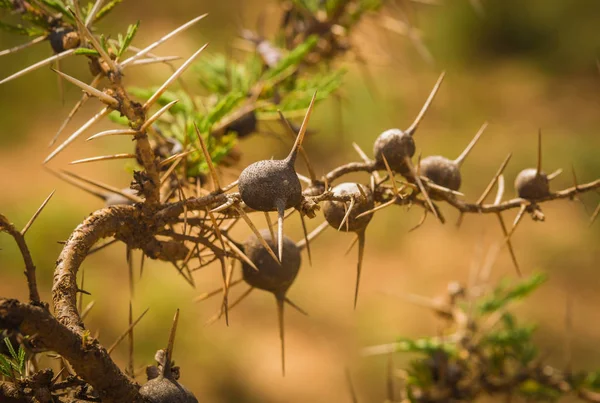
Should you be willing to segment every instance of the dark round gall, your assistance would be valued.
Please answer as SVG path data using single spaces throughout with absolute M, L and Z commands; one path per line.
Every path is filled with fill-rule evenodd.
M 248 136 L 256 131 L 258 122 L 255 111 L 250 111 L 227 125 L 224 130 L 225 133 L 230 132 L 236 133 L 239 138 L 243 138 Z
M 267 250 L 261 243 L 256 235 L 252 234 L 244 244 L 244 252 L 249 259 L 254 263 L 258 271 L 253 268 L 244 261 L 242 265 L 244 281 L 251 286 L 267 291 L 271 292 L 279 296 L 284 295 L 292 284 L 296 277 L 301 265 L 301 257 L 300 250 L 292 240 L 284 235 L 283 240 L 283 256 L 281 264 L 274 260 Z M 277 248 L 277 244 L 276 239 L 273 239 L 269 230 L 261 230 L 260 233 L 270 247 L 274 250 Z
M 48 37 L 50 44 L 52 48 L 55 53 L 61 53 L 67 50 L 75 48 L 80 45 L 80 41 L 78 33 L 72 29 L 67 27 L 58 27 L 51 31 Z
M 322 206 L 325 218 L 329 224 L 337 230 L 348 232 L 357 232 L 363 230 L 372 219 L 373 214 L 367 214 L 357 219 L 357 216 L 374 208 L 374 201 L 372 193 L 368 187 L 361 184 L 351 183 L 342 183 L 332 189 L 333 196 L 350 196 L 354 197 L 355 201 L 353 208 L 348 217 L 347 224 L 342 225 L 342 222 L 350 205 L 350 202 L 332 201 L 325 201 Z M 362 192 L 358 189 L 360 185 Z M 366 199 L 363 195 L 366 195 Z
M 547 196 L 550 194 L 549 181 L 547 175 L 543 172 L 539 172 L 533 168 L 521 170 L 515 180 L 515 188 L 519 197 L 524 199 L 531 200 L 539 199 Z
M 441 156 L 429 156 L 420 161 L 420 174 L 440 186 L 456 191 L 458 191 L 461 185 L 461 176 L 458 164 L 454 161 Z
M 157 377 L 150 380 L 141 387 L 139 391 L 140 395 L 149 403 L 198 403 L 198 401 L 192 393 L 183 386 L 173 379 L 160 375 Z
M 393 171 L 403 174 L 410 172 L 406 164 L 406 158 L 411 158 L 415 152 L 415 144 L 411 135 L 399 129 L 389 129 L 380 134 L 375 141 L 373 151 L 378 168 L 385 169 L 383 155 Z
M 241 197 L 245 204 L 251 208 L 258 211 L 277 211 L 279 203 L 286 209 L 297 206 L 302 201 L 302 186 L 294 169 L 293 162 L 287 160 L 265 160 L 254 163 L 243 170 L 239 178 L 238 185 Z

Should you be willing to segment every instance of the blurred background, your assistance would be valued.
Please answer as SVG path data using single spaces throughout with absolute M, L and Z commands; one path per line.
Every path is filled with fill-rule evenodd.
M 491 124 L 463 166 L 463 190 L 468 200 L 476 200 L 508 152 L 514 153 L 506 172 L 508 188 L 504 198 L 513 198 L 512 182 L 518 170 L 535 165 L 537 130 L 543 129 L 544 170 L 565 169 L 551 185 L 554 190 L 572 186 L 571 166 L 581 183 L 600 178 L 600 75 L 597 62 L 600 52 L 600 2 L 593 0 L 483 0 L 484 15 L 480 15 L 467 0 L 452 0 L 437 6 L 415 3 L 413 18 L 435 62 L 429 64 L 406 37 L 384 29 L 376 16 L 363 22 L 354 34 L 355 44 L 367 63 L 364 68 L 350 56 L 339 62 L 349 69 L 340 105 L 334 98 L 317 106 L 309 127 L 315 131 L 305 145 L 320 174 L 339 164 L 359 159 L 350 145 L 354 141 L 370 154 L 373 141 L 385 128 L 410 126 L 442 69 L 448 73 L 440 92 L 415 137 L 419 153 L 458 156 L 484 121 Z M 136 328 L 136 367 L 151 364 L 154 351 L 165 346 L 175 308 L 182 309 L 174 359 L 182 369 L 182 381 L 204 402 L 350 402 L 344 369 L 350 370 L 361 402 L 384 401 L 386 357 L 361 358 L 360 348 L 393 341 L 400 336 L 417 337 L 438 334 L 441 324 L 431 313 L 394 295 L 410 293 L 433 296 L 443 293 L 450 281 L 468 282 L 469 267 L 503 237 L 495 217 L 468 215 L 459 230 L 454 224 L 457 213 L 443 205 L 448 224 L 442 226 L 431 217 L 418 231 L 407 233 L 420 219 L 421 209 L 388 208 L 377 214 L 369 227 L 358 308 L 352 310 L 357 250 L 344 254 L 353 236 L 328 230 L 313 244 L 313 266 L 306 261 L 288 296 L 311 314 L 307 318 L 290 309 L 286 313 L 287 375 L 281 376 L 275 302 L 271 295 L 256 291 L 230 313 L 230 327 L 221 321 L 207 327 L 203 325 L 219 308 L 219 298 L 196 304 L 193 297 L 220 286 L 220 267 L 212 266 L 195 273 L 196 289 L 189 286 L 169 264 L 147 261 L 143 278 L 137 280 L 133 305 L 135 317 L 147 308 L 151 310 Z M 71 231 L 102 202 L 56 179 L 42 168 L 49 141 L 81 92 L 67 83 L 64 106 L 60 100 L 56 76 L 45 68 L 0 87 L 0 211 L 20 228 L 54 188 L 57 193 L 26 236 L 38 269 L 38 283 L 44 299 L 49 302 L 54 262 Z M 559 201 L 542 206 L 547 222 L 538 224 L 526 217 L 513 239 L 517 256 L 525 275 L 541 270 L 550 276 L 548 283 L 517 308 L 523 320 L 538 323 L 537 341 L 550 363 L 561 368 L 565 365 L 565 302 L 568 294 L 573 300 L 573 357 L 575 369 L 599 369 L 600 225 L 588 227 L 586 211 L 578 202 Z M 98 26 L 102 32 L 117 33 L 139 18 L 142 24 L 134 45 L 145 46 L 194 16 L 208 11 L 209 17 L 159 50 L 161 55 L 189 55 L 207 41 L 211 52 L 225 52 L 242 25 L 255 30 L 260 12 L 264 13 L 265 33 L 272 32 L 280 16 L 276 3 L 261 1 L 126 1 Z M 85 262 L 85 303 L 96 302 L 85 324 L 107 346 L 127 328 L 128 284 L 124 245 L 115 245 L 89 257 Z M 21 258 L 12 239 L 0 233 L 0 296 L 28 299 Z M 51 163 L 52 168 L 64 168 L 76 158 L 130 151 L 131 141 L 112 138 L 89 143 L 80 139 Z M 276 137 L 259 135 L 241 141 L 243 156 L 237 171 L 255 160 L 286 155 L 289 145 Z M 129 186 L 131 166 L 112 161 L 73 167 L 73 171 L 121 187 Z M 52 53 L 47 43 L 0 59 L 0 78 Z M 127 83 L 153 85 L 165 79 L 171 70 L 163 67 L 138 68 L 126 77 Z M 507 249 L 500 252 L 492 274 L 494 279 L 516 276 Z M 64 61 L 62 69 L 77 77 L 90 77 L 78 59 Z M 286 222 L 286 234 L 299 240 L 303 234 L 296 215 Z M 65 132 L 70 133 L 99 106 L 90 102 Z M 0 49 L 20 44 L 23 39 L 3 32 L 0 36 Z M 591 211 L 600 199 L 595 192 L 581 197 Z M 125 342 L 113 355 L 124 366 L 128 355 Z M 242 241 L 250 232 L 240 226 L 234 235 Z M 399 367 L 412 357 L 399 355 L 395 358 Z M 96 131 L 115 127 L 106 120 Z M 314 228 L 323 220 L 321 214 L 309 224 Z M 504 218 L 511 223 L 517 212 L 508 212 Z M 233 50 L 234 57 L 244 57 L 243 51 Z M 241 287 L 232 291 L 234 297 L 242 292 Z

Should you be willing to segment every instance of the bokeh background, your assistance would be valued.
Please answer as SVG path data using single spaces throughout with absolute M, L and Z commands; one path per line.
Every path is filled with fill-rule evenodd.
M 535 163 L 537 129 L 544 132 L 544 169 L 550 172 L 561 167 L 566 171 L 551 184 L 554 189 L 572 186 L 571 165 L 582 183 L 600 177 L 600 75 L 596 61 L 600 54 L 600 3 L 594 0 L 484 0 L 485 15 L 478 15 L 468 0 L 452 0 L 438 6 L 415 4 L 414 18 L 435 61 L 433 65 L 425 61 L 406 37 L 383 29 L 377 17 L 365 21 L 356 32 L 355 42 L 366 61 L 374 86 L 370 88 L 363 69 L 350 55 L 341 62 L 349 70 L 343 90 L 341 127 L 336 100 L 318 105 L 310 125 L 316 132 L 305 145 L 320 174 L 357 157 L 351 147 L 352 140 L 369 152 L 378 133 L 391 127 L 407 127 L 417 113 L 441 70 L 448 71 L 443 87 L 416 136 L 418 153 L 457 156 L 486 119 L 491 124 L 463 167 L 463 190 L 469 200 L 476 200 L 505 156 L 514 152 L 506 174 L 509 186 L 518 171 Z M 343 368 L 350 368 L 361 403 L 384 400 L 386 358 L 360 358 L 361 347 L 394 341 L 396 337 L 436 335 L 441 325 L 426 309 L 410 305 L 392 294 L 414 293 L 431 296 L 443 293 L 449 281 L 467 282 L 469 267 L 502 237 L 495 217 L 468 215 L 459 230 L 453 224 L 458 214 L 445 207 L 448 224 L 443 226 L 430 217 L 419 231 L 406 232 L 420 220 L 419 209 L 389 208 L 378 214 L 367 231 L 367 246 L 358 309 L 352 309 L 356 251 L 343 255 L 352 236 L 328 230 L 313 245 L 313 266 L 306 263 L 288 295 L 311 314 L 307 318 L 287 309 L 287 376 L 281 377 L 275 304 L 271 295 L 257 291 L 230 314 L 230 327 L 220 321 L 206 328 L 203 323 L 218 310 L 218 299 L 193 304 L 193 298 L 220 285 L 218 265 L 195 272 L 196 289 L 191 288 L 168 263 L 147 262 L 144 276 L 136 282 L 134 316 L 149 307 L 149 312 L 136 329 L 136 366 L 151 364 L 154 351 L 165 346 L 173 312 L 182 309 L 174 359 L 182 368 L 182 381 L 204 402 L 350 402 Z M 40 164 L 49 151 L 46 146 L 80 92 L 66 84 L 65 104 L 61 104 L 56 77 L 46 68 L 0 87 L 0 211 L 21 227 L 53 188 L 56 195 L 26 236 L 38 268 L 39 287 L 45 300 L 50 300 L 52 273 L 61 245 L 76 225 L 103 203 L 49 175 Z M 552 365 L 565 366 L 565 302 L 568 294 L 573 299 L 573 366 L 582 369 L 600 369 L 600 274 L 600 224 L 589 228 L 584 208 L 577 202 L 560 201 L 544 206 L 547 222 L 537 224 L 526 218 L 513 240 L 524 273 L 544 271 L 550 281 L 518 308 L 523 320 L 539 323 L 536 339 Z M 194 16 L 209 11 L 209 17 L 159 50 L 162 55 L 188 55 L 208 40 L 211 52 L 225 52 L 241 26 L 255 28 L 259 13 L 264 12 L 266 33 L 273 29 L 280 13 L 275 4 L 262 1 L 125 1 L 100 26 L 102 32 L 122 33 L 129 22 L 143 21 L 134 45 L 145 45 Z M 86 287 L 95 303 L 86 325 L 107 346 L 127 328 L 128 287 L 124 247 L 117 244 L 86 259 Z M 0 233 L 0 296 L 27 299 L 22 262 L 12 239 Z M 129 140 L 109 139 L 88 143 L 79 140 L 50 164 L 54 168 L 65 168 L 72 159 L 115 152 L 130 152 Z M 258 135 L 241 142 L 243 157 L 238 169 L 258 159 L 284 155 L 290 145 L 273 136 Z M 130 166 L 114 161 L 74 167 L 74 171 L 124 188 L 130 182 Z M 49 46 L 41 45 L 0 59 L 0 78 L 51 54 Z M 167 67 L 140 68 L 125 78 L 130 84 L 157 84 L 169 74 Z M 494 279 L 516 276 L 506 249 L 501 250 L 492 274 Z M 78 77 L 89 77 L 79 60 L 63 62 L 63 70 Z M 90 103 L 67 129 L 70 133 L 98 107 Z M 296 216 L 286 225 L 287 234 L 300 240 L 302 232 Z M 1 33 L 0 49 L 18 44 L 23 39 Z M 117 361 L 125 365 L 128 350 L 123 343 L 115 353 Z M 600 199 L 594 192 L 582 198 L 591 211 Z M 236 236 L 242 239 L 250 233 L 241 227 Z M 397 355 L 398 366 L 411 357 Z M 507 187 L 506 198 L 515 195 L 512 186 Z M 309 224 L 314 228 L 323 218 L 319 216 Z M 114 127 L 106 121 L 97 130 Z M 193 72 L 185 77 L 194 86 Z M 510 223 L 515 211 L 504 216 Z

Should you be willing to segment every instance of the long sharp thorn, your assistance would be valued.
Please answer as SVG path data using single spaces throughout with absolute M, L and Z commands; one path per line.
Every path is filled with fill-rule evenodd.
M 133 267 L 133 263 L 132 250 L 128 245 L 126 248 L 126 259 L 128 267 L 129 285 L 130 298 L 132 299 L 134 295 L 134 282 Z
M 305 115 L 294 144 L 287 158 L 286 159 L 290 164 L 294 164 L 299 148 L 302 144 L 307 128 L 309 119 L 313 109 L 316 98 L 317 92 L 315 91 L 311 100 L 309 106 Z
M 356 235 L 348 246 L 344 254 L 345 255 L 347 255 L 352 249 L 359 239 L 359 235 L 357 233 Z
M 502 174 L 498 176 L 497 182 L 498 186 L 496 196 L 494 201 L 494 205 L 498 205 L 501 201 L 503 197 L 505 186 L 504 176 Z
M 275 239 L 276 236 L 274 230 L 272 221 L 268 212 L 265 211 L 264 213 L 267 226 L 270 232 L 272 239 Z
M 107 107 L 105 107 L 85 123 L 66 140 L 59 146 L 44 160 L 44 165 L 57 155 L 72 142 L 82 133 L 102 118 L 110 113 L 111 110 Z
M 396 203 L 396 199 L 394 198 L 384 203 L 379 205 L 372 209 L 364 212 L 360 214 L 355 218 L 358 219 L 364 216 L 372 214 L 378 211 L 388 207 Z
M 279 334 L 281 346 L 281 360 L 282 376 L 285 376 L 285 343 L 284 320 L 284 304 L 285 300 L 282 297 L 276 296 L 277 310 L 278 318 Z
M 102 5 L 104 0 L 97 0 L 87 16 L 86 15 L 85 25 L 86 27 L 90 27 L 95 18 L 96 15 L 100 9 Z
M 592 214 L 592 215 L 590 218 L 589 226 L 593 225 L 593 224 L 600 213 L 600 203 L 599 201 L 598 205 Z
M 51 64 L 58 60 L 60 60 L 74 53 L 75 49 L 70 49 L 65 51 L 58 54 L 52 56 L 34 64 L 25 68 L 14 74 L 1 80 L 0 81 L 0 85 L 22 76 L 41 67 Z
M 300 241 L 295 245 L 299 248 L 302 249 L 306 247 L 307 247 L 307 242 L 311 242 L 327 228 L 329 227 L 328 221 L 324 221 L 307 236 L 306 239 Z
M 116 243 L 117 243 L 117 240 L 113 239 L 113 240 L 107 242 L 95 247 L 90 249 L 87 254 L 89 257 L 89 255 L 97 252 L 107 247 Z
M 548 181 L 550 181 L 554 179 L 559 176 L 562 172 L 563 171 L 562 168 L 559 168 L 547 176 Z
M 228 309 L 230 311 L 236 306 L 244 300 L 254 289 L 254 287 L 250 287 L 229 306 Z M 215 315 L 205 322 L 204 326 L 208 326 L 210 325 L 222 317 L 223 313 L 223 309 L 221 309 L 219 313 Z
M 393 353 L 388 354 L 387 379 L 386 383 L 387 389 L 387 402 L 392 403 L 396 402 L 395 393 L 394 381 L 393 377 L 394 367 L 393 357 Z
M 500 177 L 504 171 L 506 167 L 512 156 L 512 153 L 509 153 L 492 179 L 486 188 L 481 196 L 476 203 L 479 207 L 485 200 Z
M 285 206 L 284 202 L 280 201 L 276 203 L 277 207 L 278 219 L 278 227 L 277 240 L 278 250 L 279 262 L 282 263 L 283 253 L 283 232 L 284 226 Z
M 409 168 L 414 177 L 421 192 L 425 198 L 428 205 L 434 215 L 438 220 L 442 221 L 438 214 L 436 209 L 432 202 L 424 185 L 419 176 L 415 171 L 415 169 L 411 162 L 410 158 L 406 157 L 405 160 L 406 164 Z
M 208 15 L 206 13 L 191 20 L 177 28 L 150 45 L 143 49 L 138 52 L 134 55 L 122 62 L 121 65 L 123 67 L 132 62 L 144 56 L 160 45 L 174 36 L 190 27 L 197 22 L 198 22 Z
M 16 46 L 12 48 L 1 51 L 0 52 L 0 56 L 2 56 L 16 52 L 41 42 L 48 38 L 46 37 L 48 36 L 40 36 L 26 43 Z
M 512 242 L 508 236 L 509 235 L 503 218 L 501 214 L 502 213 L 497 213 L 497 216 L 504 236 L 506 240 L 507 245 L 511 258 L 511 259 L 519 277 L 522 277 L 522 274 L 520 270 L 512 244 Z
M 391 181 L 395 197 L 399 197 L 400 196 L 398 188 L 396 183 L 394 174 L 390 167 L 386 157 L 382 153 L 383 160 L 387 171 Z
M 536 175 L 540 175 L 542 171 L 542 136 L 541 127 L 538 132 L 538 141 L 537 160 L 536 171 Z
M 488 125 L 488 122 L 484 122 L 484 123 L 478 131 L 474 137 L 461 154 L 454 162 L 460 167 L 473 148 L 479 140 L 481 136 L 486 129 Z
M 219 288 L 207 293 L 204 293 L 200 295 L 194 299 L 194 302 L 200 302 L 210 298 L 211 297 L 218 295 L 222 292 L 222 288 Z M 230 283 L 227 288 L 230 288 L 234 286 L 243 282 L 243 279 L 239 279 Z
M 172 326 L 170 332 L 167 346 L 165 356 L 165 364 L 164 373 L 170 376 L 171 370 L 173 351 L 174 345 L 176 332 L 179 318 L 179 309 L 177 309 L 174 316 Z
M 83 299 L 84 293 L 80 293 L 79 296 L 77 309 L 79 313 L 80 312 L 82 311 L 83 303 Z M 79 289 L 84 289 L 85 285 L 85 271 L 83 268 L 81 271 L 81 283 Z
M 570 375 L 572 374 L 572 362 L 573 358 L 572 349 L 573 322 L 572 305 L 572 300 L 571 296 L 568 292 L 566 296 L 565 307 L 565 362 L 566 360 L 565 367 L 566 367 L 565 372 Z
M 241 216 L 256 236 L 259 241 L 265 248 L 274 260 L 280 264 L 280 261 L 270 246 L 262 236 L 256 227 L 246 213 L 242 209 L 238 207 L 237 210 Z
M 133 322 L 132 304 L 130 300 L 129 307 L 129 315 L 128 319 L 130 328 L 128 335 L 129 348 L 128 355 L 128 364 L 127 371 L 130 376 L 134 377 L 134 334 L 133 329 L 131 326 Z
M 58 88 L 59 98 L 61 102 L 61 106 L 64 106 L 65 102 L 65 92 L 64 83 L 61 77 L 57 75 L 57 82 Z M 55 69 L 56 71 L 60 71 L 60 61 L 57 60 L 55 63 Z
M 96 162 L 100 161 L 120 159 L 135 159 L 137 155 L 133 154 L 124 153 L 122 154 L 115 154 L 111 155 L 99 156 L 87 158 L 76 160 L 69 163 L 70 165 L 74 165 L 84 163 Z
M 339 227 L 338 226 L 338 231 L 342 231 L 341 230 L 345 223 L 346 224 L 346 228 L 348 231 L 348 227 L 349 223 L 348 220 L 353 208 L 354 208 L 355 203 L 355 199 L 356 198 L 352 197 L 349 205 L 341 223 Z
M 194 127 L 206 161 L 212 178 L 213 182 L 214 191 L 218 191 L 221 190 L 221 186 L 219 178 L 211 157 L 207 147 L 200 133 L 199 129 L 194 122 Z
M 233 252 L 237 254 L 239 258 L 249 265 L 255 270 L 258 271 L 258 269 L 254 263 L 249 258 L 235 243 L 231 241 L 226 237 L 223 238 Z
M 169 64 L 169 62 L 175 61 L 180 59 L 183 57 L 177 56 L 167 56 L 163 57 L 154 57 L 143 59 L 137 60 L 131 63 L 130 66 L 137 66 L 154 64 L 158 63 L 162 63 Z
M 442 72 L 427 99 L 421 110 L 411 125 L 406 131 L 409 135 L 413 136 L 421 121 L 425 115 L 437 93 L 445 76 L 445 72 Z
M 105 103 L 113 107 L 117 107 L 119 105 L 119 101 L 115 98 L 93 87 L 88 84 L 81 81 L 62 72 L 52 68 L 50 69 L 61 77 L 81 88 L 85 92 L 92 96 L 96 97 Z
M 359 155 L 363 161 L 368 162 L 370 161 L 370 159 L 366 154 L 355 141 L 354 143 L 353 141 L 352 145 L 355 150 Z
M 109 67 L 110 71 L 114 72 L 118 72 L 119 68 L 116 64 L 114 60 L 112 60 L 110 56 L 107 52 L 99 42 L 87 26 L 72 12 L 72 15 L 76 21 L 81 31 L 89 40 L 94 49 L 99 53 L 101 57 Z
M 300 313 L 306 316 L 309 316 L 307 312 L 301 308 L 287 297 L 286 298 L 285 296 L 284 301 L 295 309 Z
M 228 295 L 229 287 L 228 287 L 226 271 L 227 271 L 226 266 L 225 258 L 223 256 L 219 256 L 221 267 L 223 282 L 223 300 L 222 305 L 225 311 L 226 326 L 229 326 L 228 301 Z M 214 230 L 216 235 L 220 242 L 222 250 L 225 251 L 226 249 L 224 239 L 219 226 L 213 213 L 207 211 L 213 225 Z
M 21 231 L 21 234 L 23 237 L 39 215 L 55 193 L 54 189 L 50 194 L 43 202 L 37 210 L 24 227 Z
M 306 246 L 307 254 L 309 262 L 309 265 L 312 266 L 312 259 L 310 245 L 310 241 L 309 241 L 307 228 L 304 216 L 301 211 L 299 214 L 303 231 L 305 244 Z
M 112 352 L 129 333 L 131 329 L 133 329 L 145 315 L 149 310 L 149 308 L 147 308 L 128 328 L 125 332 L 120 335 L 117 339 L 107 350 L 109 356 Z
M 358 234 L 358 252 L 357 273 L 354 298 L 354 309 L 356 309 L 358 297 L 361 275 L 365 244 L 365 231 L 363 230 Z
M 511 229 L 506 237 L 506 241 L 507 241 L 511 238 L 515 231 L 518 225 L 521 221 L 524 214 L 527 208 L 527 204 L 523 204 L 520 209 L 514 221 Z
M 209 44 L 205 44 L 180 66 L 159 88 L 146 102 L 143 107 L 146 110 L 155 103 L 171 84 L 186 70 L 197 57 Z
M 87 306 L 81 311 L 81 319 L 84 320 L 87 316 L 91 310 L 94 306 L 95 305 L 95 301 L 91 301 L 91 302 L 87 304 Z
M 134 202 L 140 202 L 144 201 L 140 197 L 130 194 L 112 186 L 90 179 L 68 171 L 62 170 L 61 172 L 56 174 L 62 175 L 69 176 L 84 182 L 98 187 L 109 192 L 122 196 Z M 67 180 L 66 176 L 64 179 Z
M 188 151 L 173 155 L 165 159 L 160 162 L 160 166 L 163 167 L 168 165 L 175 160 L 177 160 L 197 151 L 195 150 L 190 150 Z M 167 177 L 168 175 L 164 176 Z
M 138 131 L 131 129 L 115 129 L 111 130 L 108 130 L 100 132 L 87 138 L 86 141 L 88 141 L 96 139 L 103 137 L 111 136 L 128 135 L 134 135 L 138 133 Z
M 144 252 L 142 252 L 140 262 L 140 277 L 139 277 L 141 280 L 144 270 L 145 260 L 145 256 L 146 256 Z
M 301 145 L 297 148 L 304 161 L 308 170 L 311 182 L 315 182 L 317 179 L 314 169 L 308 157 L 308 155 Z M 283 124 L 288 128 L 288 132 L 292 135 L 295 140 L 296 138 L 296 132 L 289 122 L 285 117 L 279 108 L 277 111 Z
M 51 147 L 56 141 L 62 132 L 66 127 L 73 117 L 86 102 L 90 97 L 87 93 L 84 93 L 81 98 L 74 106 L 65 119 L 50 142 L 48 147 Z M 103 77 L 102 74 L 97 74 L 89 85 L 93 87 L 96 87 Z
M 141 132 L 145 132 L 151 124 L 152 125 L 158 118 L 159 120 L 160 116 L 167 111 L 180 100 L 177 99 L 170 102 L 157 111 L 156 113 L 146 120 L 146 121 L 142 126 L 139 131 Z
M 347 384 L 352 401 L 352 403 L 358 403 L 358 399 L 352 380 L 350 373 L 350 372 L 347 367 L 345 370 Z

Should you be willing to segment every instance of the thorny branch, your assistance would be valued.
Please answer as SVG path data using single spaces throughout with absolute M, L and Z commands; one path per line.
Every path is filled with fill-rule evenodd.
M 28 247 L 26 243 L 24 235 L 14 227 L 14 225 L 9 222 L 7 218 L 0 214 L 0 232 L 2 231 L 6 232 L 13 237 L 19 249 L 24 261 L 26 271 L 25 273 L 29 290 L 29 299 L 34 304 L 40 304 L 41 302 L 37 287 L 36 272 L 36 268 L 34 264 Z
M 22 303 L 16 300 L 6 299 L 0 299 L 0 328 L 7 329 L 16 329 L 26 335 L 35 336 L 36 343 L 42 348 L 55 351 L 65 357 L 70 363 L 77 374 L 93 386 L 103 400 L 110 403 L 135 402 L 143 402 L 138 393 L 139 385 L 124 375 L 116 364 L 112 361 L 105 348 L 100 345 L 98 341 L 83 333 L 79 334 L 74 332 L 68 327 L 62 324 L 44 308 Z

